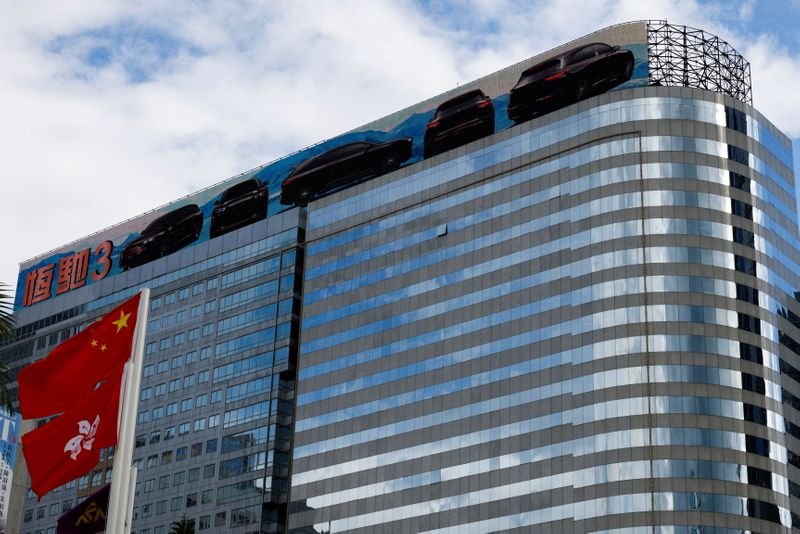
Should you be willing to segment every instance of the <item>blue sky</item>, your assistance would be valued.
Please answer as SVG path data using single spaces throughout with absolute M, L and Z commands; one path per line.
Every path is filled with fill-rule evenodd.
M 0 107 L 4 202 L 0 215 L 1 234 L 0 281 L 15 283 L 19 262 L 311 144 L 333 136 L 605 26 L 630 20 L 661 19 L 704 29 L 726 40 L 752 63 L 755 106 L 800 145 L 800 110 L 795 93 L 800 84 L 800 0 L 593 0 L 461 0 L 299 0 L 291 2 L 157 1 L 86 0 L 60 3 L 32 0 L 0 4 Z M 795 151 L 795 170 L 800 169 L 800 156 Z

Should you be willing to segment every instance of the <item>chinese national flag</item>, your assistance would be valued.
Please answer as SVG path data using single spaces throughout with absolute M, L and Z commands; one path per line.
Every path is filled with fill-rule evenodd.
M 100 449 L 117 444 L 117 427 L 121 385 L 123 373 L 121 369 L 77 404 L 50 422 L 22 436 L 22 448 L 31 478 L 31 487 L 40 498 L 48 492 L 91 471 L 99 461 Z
M 47 357 L 24 368 L 17 375 L 20 410 L 24 419 L 45 417 L 68 410 L 93 392 L 97 383 L 108 376 L 116 374 L 131 357 L 134 331 L 140 298 L 139 293 L 80 332 L 54 348 Z

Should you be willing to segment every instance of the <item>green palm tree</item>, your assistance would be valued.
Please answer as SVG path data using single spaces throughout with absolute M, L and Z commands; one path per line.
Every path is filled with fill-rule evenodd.
M 172 522 L 171 527 L 170 534 L 195 534 L 194 519 L 187 519 L 185 515 L 180 521 Z
M 0 283 L 0 341 L 12 336 L 14 331 L 13 303 L 11 297 L 7 284 Z M 13 407 L 8 388 L 9 379 L 7 366 L 5 362 L 0 359 L 0 407 L 5 408 L 9 413 L 13 413 Z

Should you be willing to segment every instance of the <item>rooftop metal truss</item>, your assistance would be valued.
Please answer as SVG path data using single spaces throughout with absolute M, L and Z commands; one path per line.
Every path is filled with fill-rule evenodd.
M 647 26 L 648 44 L 649 76 L 651 85 L 662 86 L 681 86 L 705 89 L 723 93 L 752 105 L 752 94 L 750 64 L 726 42 L 713 35 L 698 29 L 682 26 L 669 24 L 665 21 L 648 21 Z

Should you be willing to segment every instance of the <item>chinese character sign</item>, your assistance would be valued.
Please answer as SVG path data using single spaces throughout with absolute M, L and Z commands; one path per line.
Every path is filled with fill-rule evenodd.
M 21 422 L 20 414 L 9 415 L 5 410 L 0 410 L 0 522 L 5 523 L 7 516 L 9 499 L 11 490 L 11 482 L 17 449 L 18 435 Z
M 104 241 L 93 251 L 87 248 L 61 256 L 57 262 L 48 263 L 28 271 L 24 279 L 22 306 L 29 306 L 86 285 L 87 280 L 98 281 L 104 278 L 110 271 L 112 266 L 111 255 L 114 244 L 110 241 Z

